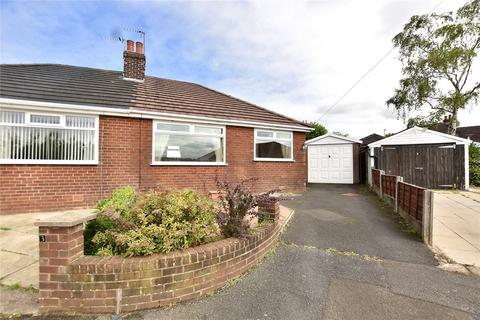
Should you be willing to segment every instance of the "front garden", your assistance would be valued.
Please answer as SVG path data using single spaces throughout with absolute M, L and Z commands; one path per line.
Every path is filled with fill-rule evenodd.
M 264 220 L 265 213 L 256 209 L 259 204 L 261 209 L 266 205 L 261 205 L 276 200 L 271 197 L 273 191 L 257 195 L 250 192 L 248 184 L 254 180 L 246 180 L 236 184 L 217 181 L 218 191 L 218 199 L 214 200 L 206 195 L 190 190 L 181 190 L 160 192 L 153 190 L 143 193 L 137 192 L 134 187 L 127 186 L 116 189 L 108 199 L 101 200 L 97 206 L 97 218 L 87 223 L 84 234 L 85 238 L 84 249 L 86 255 L 113 256 L 117 255 L 126 256 L 147 256 L 156 253 L 168 253 L 176 250 L 185 249 L 225 238 L 234 237 L 246 238 L 252 231 L 252 221 L 260 216 L 260 221 Z

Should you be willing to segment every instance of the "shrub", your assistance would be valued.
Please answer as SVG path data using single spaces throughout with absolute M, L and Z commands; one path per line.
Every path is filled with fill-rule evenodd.
M 219 193 L 219 204 L 216 209 L 217 213 L 217 223 L 223 236 L 226 237 L 246 237 L 248 233 L 249 225 L 245 218 L 249 213 L 253 217 L 258 216 L 258 212 L 254 210 L 260 200 L 261 201 L 265 198 L 269 198 L 275 191 L 273 190 L 259 195 L 255 195 L 250 192 L 246 186 L 247 183 L 256 181 L 256 179 L 249 179 L 243 180 L 239 183 L 233 185 L 227 181 L 220 181 L 216 179 L 217 186 Z
M 104 232 L 115 227 L 115 222 L 111 219 L 112 215 L 111 212 L 116 212 L 120 215 L 127 215 L 129 211 L 135 202 L 136 196 L 135 188 L 130 186 L 126 186 L 114 190 L 109 198 L 99 201 L 96 207 L 98 213 L 96 219 L 88 222 L 86 225 L 84 233 L 84 251 L 86 255 L 94 255 L 101 248 L 93 242 L 93 238 L 97 232 Z M 110 212 L 110 214 L 106 214 L 106 212 Z
M 472 143 L 469 148 L 469 169 L 470 185 L 476 186 L 480 186 L 480 147 L 477 146 Z
M 130 256 L 149 255 L 159 252 L 166 253 L 171 251 L 205 243 L 218 234 L 215 224 L 214 202 L 206 196 L 190 190 L 181 190 L 162 193 L 151 191 L 142 195 L 135 195 L 132 203 L 128 202 L 131 197 L 116 197 L 123 201 L 111 201 L 111 203 L 121 203 L 121 205 L 102 205 L 95 225 L 90 228 L 97 227 L 101 228 L 95 232 L 91 241 L 92 252 L 99 255 L 119 255 Z M 111 197 L 106 202 L 110 202 Z

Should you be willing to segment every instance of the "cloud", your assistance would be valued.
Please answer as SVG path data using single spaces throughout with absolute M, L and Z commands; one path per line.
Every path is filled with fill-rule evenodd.
M 392 47 L 391 39 L 403 26 L 411 15 L 427 12 L 437 4 L 434 0 L 419 1 L 413 0 L 363 1 L 341 0 L 305 2 L 301 1 L 189 2 L 36 2 L 1 2 L 1 37 L 0 60 L 5 63 L 54 62 L 122 70 L 122 44 L 99 39 L 109 35 L 113 28 L 141 28 L 146 31 L 147 74 L 200 83 L 301 120 L 319 120 L 332 131 L 346 132 L 353 136 L 365 136 L 372 132 L 397 131 L 404 127 L 403 122 L 396 119 L 396 115 L 386 108 L 385 101 L 391 96 L 400 76 L 400 65 L 394 52 L 389 56 L 327 114 L 320 118 L 357 80 Z M 459 6 L 456 0 L 444 0 L 438 10 L 443 11 Z M 124 36 L 136 36 L 125 31 Z M 465 119 L 473 121 L 468 114 Z

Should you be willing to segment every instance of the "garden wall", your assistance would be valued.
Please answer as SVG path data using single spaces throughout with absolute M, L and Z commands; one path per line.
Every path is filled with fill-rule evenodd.
M 130 184 L 143 192 L 151 188 L 168 189 L 188 188 L 205 193 L 216 189 L 215 176 L 222 179 L 225 175 L 231 180 L 236 181 L 247 178 L 260 178 L 255 184 L 255 192 L 262 192 L 279 188 L 292 191 L 304 191 L 306 183 L 306 152 L 302 149 L 305 139 L 304 132 L 293 132 L 293 149 L 294 161 L 289 162 L 277 161 L 253 161 L 254 139 L 254 128 L 226 126 L 226 165 L 201 166 L 189 165 L 163 165 L 159 166 L 151 165 L 152 157 L 152 120 L 106 116 L 100 116 L 100 136 L 99 165 L 18 165 L 4 164 L 0 165 L 0 214 L 4 214 L 89 208 L 95 205 L 98 200 L 108 197 L 113 189 Z
M 38 221 L 40 240 L 40 257 L 39 310 L 41 314 L 64 313 L 119 313 L 174 304 L 178 302 L 190 300 L 213 292 L 230 280 L 239 276 L 259 261 L 272 247 L 286 221 L 282 218 L 271 223 L 267 223 L 257 229 L 254 235 L 247 239 L 231 238 L 200 246 L 166 254 L 157 254 L 146 257 L 104 257 L 83 255 L 83 221 L 94 219 L 94 214 L 75 219 L 67 215 L 64 220 Z

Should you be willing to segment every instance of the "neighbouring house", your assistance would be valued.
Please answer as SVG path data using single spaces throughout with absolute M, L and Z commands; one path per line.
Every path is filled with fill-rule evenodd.
M 361 141 L 332 133 L 326 134 L 304 142 L 307 150 L 308 158 L 308 183 L 333 183 L 350 184 L 359 183 L 359 154 Z
M 467 139 L 469 139 L 478 144 L 480 143 L 480 125 L 476 126 L 457 127 L 456 130 L 456 136 Z M 450 125 L 451 120 L 451 116 L 445 116 L 442 122 L 443 123 L 438 124 L 436 128 L 432 130 L 440 132 L 444 133 L 448 133 L 448 132 Z
M 369 167 L 384 170 L 385 174 L 402 176 L 405 182 L 428 188 L 440 189 L 444 188 L 469 189 L 469 155 L 468 150 L 471 140 L 466 139 L 419 127 L 413 127 L 381 140 L 373 142 L 368 145 L 371 159 Z M 371 170 L 369 170 L 369 182 L 371 182 Z
M 114 188 L 129 184 L 141 190 L 151 189 L 190 188 L 206 192 L 216 190 L 215 177 L 237 180 L 256 177 L 255 191 L 262 192 L 271 189 L 304 190 L 306 183 L 306 154 L 303 148 L 305 133 L 312 130 L 303 123 L 244 101 L 194 83 L 164 79 L 145 75 L 146 60 L 141 43 L 128 41 L 124 54 L 124 72 L 55 64 L 36 64 L 0 65 L 0 214 L 92 207 L 100 199 L 107 196 Z

